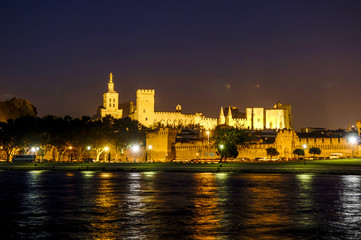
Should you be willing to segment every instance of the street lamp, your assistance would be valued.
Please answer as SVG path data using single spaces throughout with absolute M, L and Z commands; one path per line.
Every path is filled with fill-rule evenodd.
M 139 145 L 135 145 L 132 147 L 132 152 L 133 150 L 135 156 L 136 158 L 136 153 L 139 152 L 140 148 Z M 136 159 L 135 157 L 135 161 L 136 163 Z
M 209 140 L 210 136 L 210 131 L 206 131 L 207 136 L 208 138 L 208 142 L 207 153 L 207 157 L 209 157 L 209 142 L 210 144 Z
M 303 146 L 304 151 L 306 151 L 307 147 L 306 143 L 305 145 L 304 143 Z M 304 166 L 305 164 L 305 154 L 303 158 L 304 160 Z
M 37 157 L 37 152 L 39 149 L 39 147 L 32 147 L 31 150 L 31 152 L 33 152 L 35 156 L 35 160 Z
M 354 145 L 356 144 L 357 140 L 358 139 L 354 136 L 350 136 L 348 139 L 348 141 L 352 146 L 352 159 L 354 156 Z
M 107 145 L 106 148 L 105 146 L 103 150 L 106 152 L 108 152 L 109 151 L 109 147 Z M 106 163 L 107 153 L 105 153 L 105 154 L 104 162 L 105 161 Z M 109 160 L 110 162 L 110 159 Z
M 222 157 L 222 154 L 224 146 L 222 143 L 221 145 L 219 145 L 221 155 Z

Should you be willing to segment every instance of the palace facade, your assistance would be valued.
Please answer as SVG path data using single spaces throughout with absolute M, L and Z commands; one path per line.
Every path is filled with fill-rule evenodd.
M 321 149 L 321 154 L 317 157 L 328 158 L 331 154 L 336 153 L 343 157 L 347 157 L 360 156 L 360 147 L 358 143 L 351 143 L 348 139 L 349 136 L 358 136 L 357 132 L 346 132 L 341 130 L 320 132 L 302 133 L 284 129 L 285 130 L 263 131 L 253 131 L 254 139 L 246 148 L 238 147 L 239 154 L 235 160 L 251 160 L 258 158 L 267 157 L 267 153 L 266 149 L 270 147 L 276 148 L 279 153 L 278 158 L 292 159 L 298 157 L 293 154 L 294 149 L 304 149 L 305 153 L 305 157 L 313 157 L 307 151 L 313 147 Z M 212 130 L 208 135 L 206 131 L 202 131 L 189 134 L 183 134 L 180 130 L 173 128 L 161 128 L 149 133 L 146 137 L 146 150 L 151 159 L 157 162 L 180 161 L 188 161 L 192 159 L 203 160 L 201 159 L 219 158 L 216 152 L 217 150 L 211 139 L 212 135 Z
M 103 104 L 97 110 L 96 118 L 104 117 L 108 115 L 118 118 L 129 117 L 138 121 L 145 126 L 152 128 L 159 126 L 176 128 L 182 126 L 199 126 L 203 129 L 208 130 L 212 130 L 218 125 L 227 125 L 239 128 L 254 130 L 275 129 L 292 129 L 292 124 L 291 105 L 278 103 L 271 109 L 259 108 L 246 108 L 244 112 L 240 112 L 238 108 L 233 106 L 221 107 L 220 113 L 218 118 L 205 117 L 202 113 L 186 114 L 182 113 L 182 109 L 181 105 L 177 105 L 174 112 L 155 111 L 155 90 L 151 89 L 139 89 L 136 93 L 136 104 L 129 102 L 118 104 L 119 100 L 118 94 L 114 89 L 113 75 L 111 73 L 108 85 L 108 91 L 103 94 Z

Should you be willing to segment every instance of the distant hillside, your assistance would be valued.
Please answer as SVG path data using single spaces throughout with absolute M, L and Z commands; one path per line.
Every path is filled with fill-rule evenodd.
M 15 119 L 21 117 L 27 116 L 31 116 L 36 117 L 37 115 L 37 111 L 35 107 L 30 103 L 30 101 L 24 99 L 12 98 L 13 99 L 2 101 L 0 101 L 0 121 L 7 121 L 7 119 Z

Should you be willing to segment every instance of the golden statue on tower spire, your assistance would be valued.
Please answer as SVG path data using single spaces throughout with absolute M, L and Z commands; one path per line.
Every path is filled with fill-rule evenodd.
M 113 75 L 114 74 L 110 73 L 110 82 L 113 82 Z

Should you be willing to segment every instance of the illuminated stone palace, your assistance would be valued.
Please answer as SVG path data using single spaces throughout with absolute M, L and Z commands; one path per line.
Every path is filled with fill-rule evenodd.
M 292 129 L 292 124 L 291 105 L 278 103 L 272 109 L 258 108 L 246 108 L 246 112 L 240 112 L 238 108 L 233 106 L 221 107 L 219 117 L 215 118 L 205 117 L 202 113 L 186 114 L 182 113 L 182 109 L 181 105 L 177 105 L 174 112 L 155 111 L 155 90 L 151 89 L 139 89 L 136 93 L 136 104 L 129 102 L 118 104 L 119 98 L 118 94 L 114 89 L 113 76 L 111 72 L 108 87 L 108 91 L 103 94 L 103 104 L 98 109 L 95 118 L 104 117 L 108 115 L 118 118 L 129 117 L 138 121 L 146 127 L 151 127 L 162 126 L 166 127 L 193 126 L 199 125 L 203 129 L 208 130 L 212 130 L 218 125 L 227 125 L 239 128 L 256 130 L 273 129 Z

